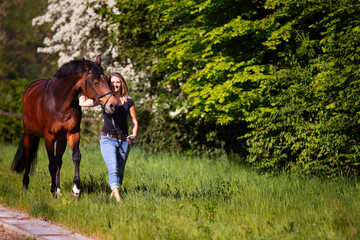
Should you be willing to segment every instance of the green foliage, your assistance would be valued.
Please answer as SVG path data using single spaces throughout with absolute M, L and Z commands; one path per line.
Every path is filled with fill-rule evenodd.
M 0 115 L 0 133 L 1 131 L 0 140 L 3 141 L 12 141 L 19 140 L 22 135 L 23 131 L 21 115 L 22 113 L 22 105 L 23 93 L 28 84 L 27 80 L 23 79 L 17 80 L 6 80 L 0 81 L 0 110 L 7 112 L 14 113 L 18 114 L 20 116 L 14 116 Z
M 32 19 L 41 14 L 46 10 L 46 0 L 26 0 L 22 1 L 18 0 L 3 0 L 0 5 L 0 81 L 4 79 L 12 79 L 25 78 L 31 81 L 42 78 L 53 76 L 48 74 L 54 74 L 54 67 L 56 67 L 56 55 L 51 56 L 37 53 L 37 49 L 40 45 L 45 36 L 48 36 L 48 26 L 44 27 L 32 27 Z
M 221 26 L 234 18 L 236 22 L 237 12 L 241 9 L 250 10 L 252 5 L 241 1 L 242 6 L 237 2 L 230 1 L 212 5 L 208 2 L 198 3 L 194 1 L 178 1 L 174 2 L 158 1 L 123 1 L 117 5 L 120 10 L 120 15 L 113 14 L 110 9 L 102 12 L 103 16 L 110 17 L 110 22 L 120 23 L 120 29 L 113 29 L 113 34 L 109 37 L 118 43 L 124 63 L 130 58 L 138 70 L 147 73 L 135 87 L 136 100 L 141 100 L 141 106 L 137 108 L 141 120 L 140 134 L 142 141 L 149 149 L 166 148 L 178 148 L 195 150 L 221 148 L 222 144 L 229 151 L 242 151 L 242 141 L 235 138 L 247 127 L 243 120 L 244 108 L 249 108 L 249 104 L 253 99 L 246 102 L 236 101 L 239 96 L 245 101 L 249 98 L 255 98 L 258 91 L 250 88 L 259 80 L 235 72 L 239 69 L 248 66 L 233 54 L 233 49 L 240 50 L 242 45 L 238 46 L 241 41 L 230 35 L 226 37 L 226 42 L 222 44 L 216 44 L 222 37 L 218 32 L 226 32 L 231 28 L 237 28 L 236 23 L 232 23 L 225 27 Z M 232 135 L 224 134 L 230 126 L 239 129 Z M 250 68 L 246 71 L 262 71 L 262 66 Z M 218 56 L 224 48 L 227 48 L 225 56 Z M 208 68 L 195 74 L 199 70 L 208 64 Z M 224 9 L 228 14 L 227 18 L 223 18 Z M 131 19 L 131 28 L 128 28 L 128 19 Z M 235 76 L 227 82 L 228 75 Z M 234 61 L 229 68 L 227 65 L 229 61 Z M 242 88 L 247 88 L 247 92 L 241 93 Z M 212 79 L 208 84 L 208 79 Z
M 248 152 L 247 161 L 260 169 L 276 173 L 284 169 L 290 172 L 301 172 L 322 176 L 351 175 L 359 173 L 358 155 L 359 107 L 358 95 L 359 91 L 359 16 L 355 13 L 359 8 L 358 0 L 341 1 L 289 1 L 269 0 L 264 2 L 239 0 L 207 1 L 180 0 L 171 2 L 170 1 L 123 1 L 117 4 L 122 14 L 114 16 L 109 9 L 101 13 L 110 17 L 110 22 L 122 23 L 120 29 L 114 29 L 111 39 L 119 42 L 124 58 L 130 58 L 139 69 L 147 73 L 136 90 L 138 97 L 146 102 L 138 108 L 144 129 L 140 134 L 149 149 L 173 148 L 209 150 L 223 146 L 231 146 L 228 151 Z M 248 145 L 246 151 L 242 144 L 245 139 Z M 130 29 L 125 23 L 132 19 Z M 231 129 L 234 134 L 222 134 Z
M 266 83 L 267 87 L 263 102 L 267 103 L 249 115 L 248 120 L 253 131 L 248 135 L 249 153 L 248 160 L 261 169 L 277 172 L 283 168 L 292 171 L 300 171 L 310 174 L 331 176 L 342 175 L 359 175 L 359 119 L 358 80 L 360 76 L 358 68 L 359 62 L 357 58 L 359 54 L 358 43 L 359 33 L 356 29 L 360 18 L 352 12 L 360 7 L 359 3 L 354 1 L 347 1 L 346 4 L 322 2 L 315 6 L 304 3 L 297 3 L 297 11 L 291 11 L 291 1 L 286 5 L 279 7 L 271 17 L 277 18 L 279 29 L 276 37 L 286 39 L 275 43 L 280 46 L 283 41 L 294 42 L 293 47 L 288 47 L 277 53 L 283 57 L 281 68 L 275 71 L 276 81 L 270 81 Z M 287 24 L 292 24 L 295 33 L 289 39 L 282 30 Z M 286 13 L 288 21 L 284 22 L 280 17 Z
M 149 12 L 149 1 L 143 0 L 136 0 L 134 1 L 127 0 L 123 1 L 118 1 L 116 5 L 122 14 L 116 14 L 110 9 L 105 8 L 106 4 L 100 11 L 99 14 L 107 19 L 111 23 L 117 23 L 119 27 L 118 29 L 111 28 L 110 31 L 109 40 L 113 42 L 119 48 L 120 56 L 117 60 L 125 65 L 131 60 L 137 70 L 141 69 L 143 70 L 149 65 L 150 65 L 155 58 L 156 52 L 154 41 L 157 41 L 158 32 L 162 30 L 158 20 L 160 12 Z
M 187 1 L 191 7 L 183 8 L 177 7 L 183 3 L 179 2 L 165 10 L 166 14 L 180 20 L 185 16 L 190 16 L 184 19 L 192 19 L 188 22 L 183 22 L 171 32 L 171 37 L 166 45 L 165 56 L 161 58 L 154 71 L 165 71 L 171 69 L 166 85 L 174 82 L 190 97 L 189 106 L 189 117 L 200 117 L 210 122 L 214 121 L 220 125 L 226 125 L 232 123 L 239 123 L 245 119 L 244 114 L 251 111 L 254 102 L 258 102 L 258 96 L 261 91 L 260 81 L 267 77 L 266 68 L 261 62 L 263 46 L 259 40 L 264 36 L 251 37 L 262 27 L 256 21 L 262 13 L 256 14 L 255 10 L 261 7 L 258 3 L 245 1 L 226 1 L 219 3 L 213 3 L 206 1 L 198 4 L 194 1 Z

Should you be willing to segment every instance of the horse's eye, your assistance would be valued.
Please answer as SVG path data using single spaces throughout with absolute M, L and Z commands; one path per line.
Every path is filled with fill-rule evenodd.
M 100 82 L 98 81 L 100 80 L 95 80 L 94 83 L 95 86 L 98 86 Z

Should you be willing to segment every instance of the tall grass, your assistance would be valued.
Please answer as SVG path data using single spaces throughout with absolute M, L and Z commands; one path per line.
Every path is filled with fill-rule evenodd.
M 16 151 L 16 145 L 0 145 L 1 152 L 0 161 L 0 203 L 25 211 L 36 217 L 43 217 L 99 239 L 359 239 L 360 231 L 360 185 L 358 181 L 349 181 L 345 179 L 322 180 L 308 177 L 282 175 L 271 178 L 229 161 L 225 156 L 214 159 L 203 157 L 189 157 L 174 153 L 148 153 L 135 148 L 131 151 L 126 168 L 124 182 L 121 192 L 123 202 L 110 201 L 106 166 L 101 156 L 98 145 L 94 144 L 82 149 L 81 175 L 82 181 L 82 197 L 77 201 L 70 198 L 74 168 L 69 147 L 65 153 L 61 177 L 63 196 L 56 199 L 52 198 L 50 192 L 50 177 L 47 167 L 48 162 L 43 143 L 40 143 L 37 170 L 30 178 L 29 190 L 22 190 L 22 175 L 10 172 L 11 161 Z

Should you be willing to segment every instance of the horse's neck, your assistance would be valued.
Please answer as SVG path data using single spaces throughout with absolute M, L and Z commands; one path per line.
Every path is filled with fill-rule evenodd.
M 78 79 L 71 78 L 67 77 L 69 78 L 56 79 L 58 78 L 51 79 L 52 83 L 48 85 L 53 96 L 57 106 L 65 109 L 70 107 L 77 99 L 79 92 L 79 88 L 78 83 L 79 85 L 80 78 Z

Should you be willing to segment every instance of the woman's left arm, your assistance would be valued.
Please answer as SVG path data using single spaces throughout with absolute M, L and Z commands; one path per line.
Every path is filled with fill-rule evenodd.
M 136 116 L 135 106 L 133 106 L 129 109 L 131 121 L 132 133 L 132 135 L 135 139 L 137 135 L 138 126 L 138 122 Z

